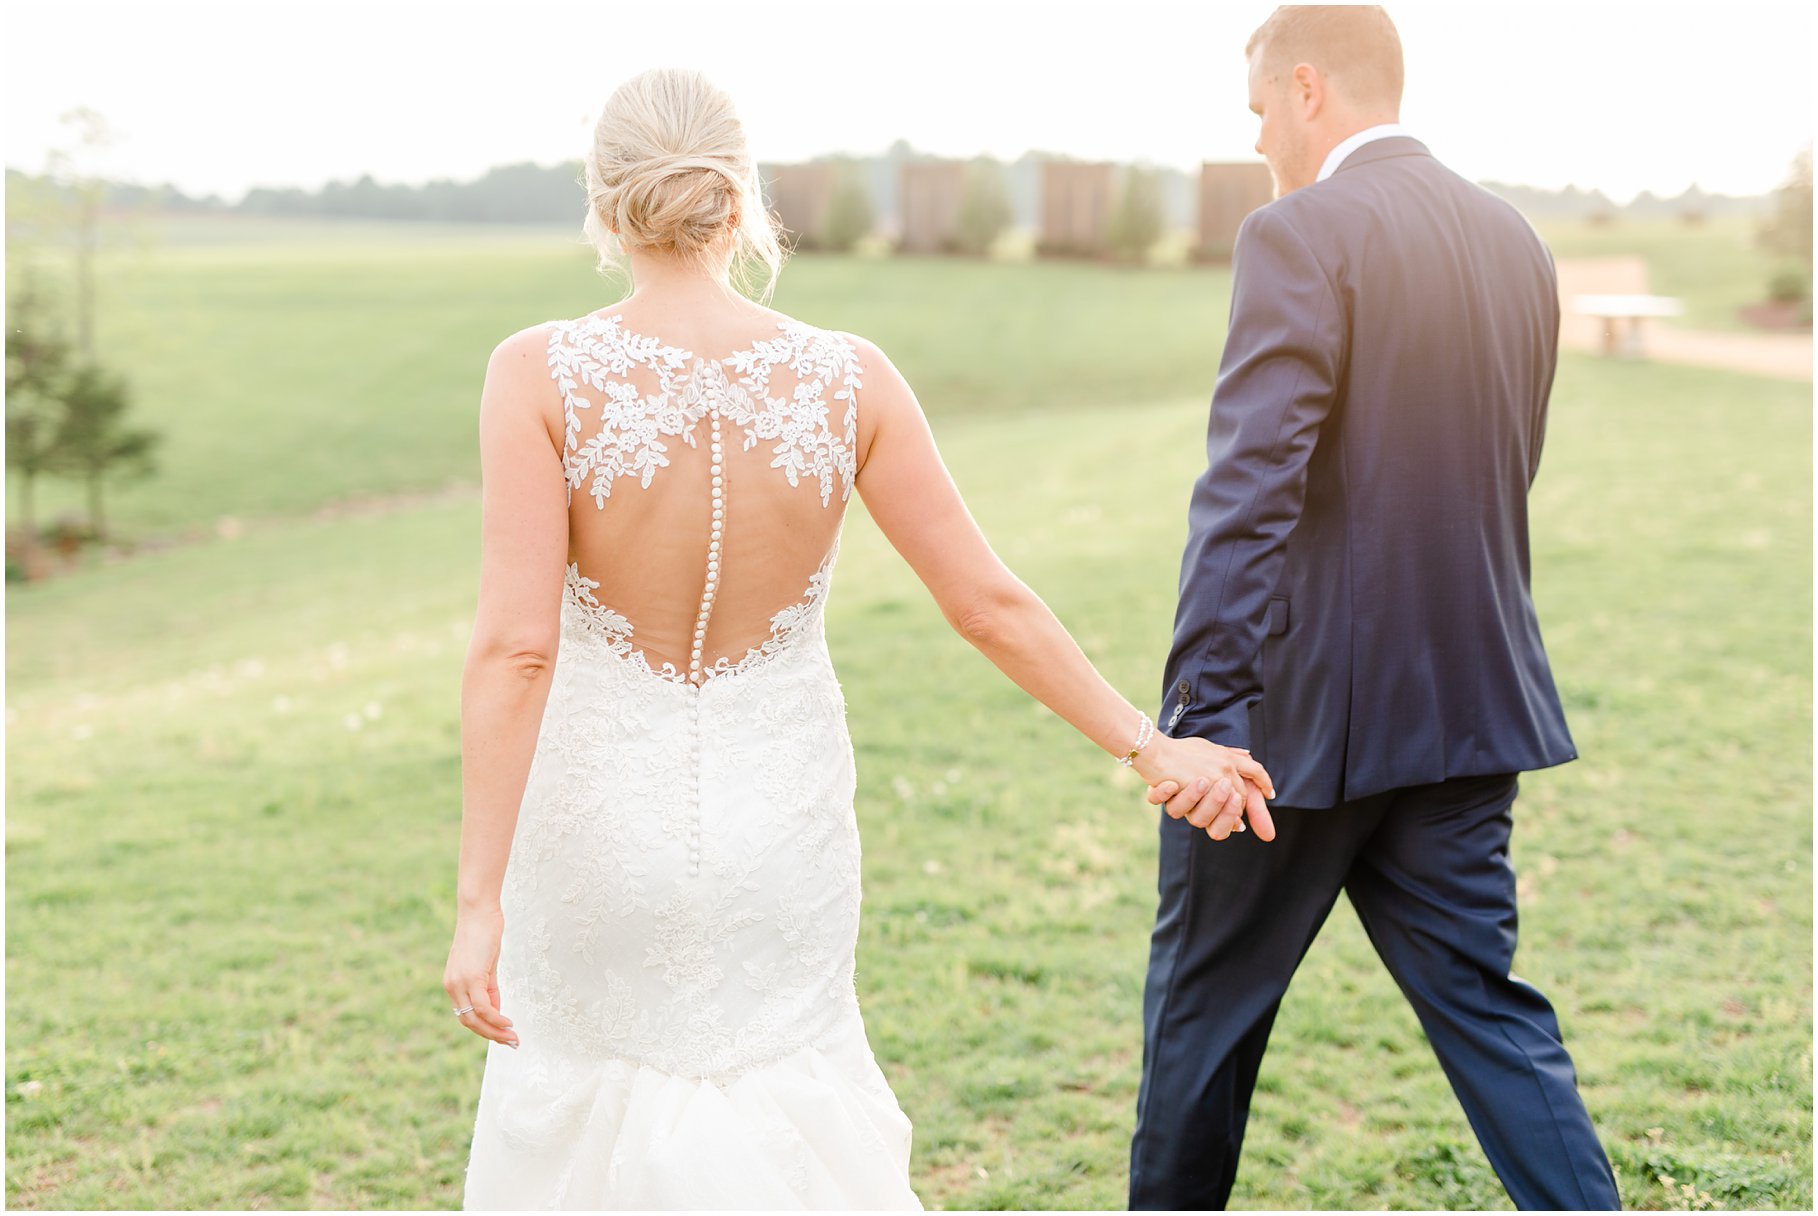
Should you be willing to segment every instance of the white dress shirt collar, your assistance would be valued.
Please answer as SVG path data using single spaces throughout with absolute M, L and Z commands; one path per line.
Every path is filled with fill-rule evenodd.
M 1334 173 L 1349 155 L 1364 144 L 1383 138 L 1409 135 L 1408 131 L 1400 123 L 1386 123 L 1369 127 L 1352 134 L 1334 147 L 1325 159 L 1315 181 L 1324 181 Z

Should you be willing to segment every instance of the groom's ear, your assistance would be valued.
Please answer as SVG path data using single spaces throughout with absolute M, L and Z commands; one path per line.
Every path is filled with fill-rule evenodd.
M 1319 69 L 1303 61 L 1294 67 L 1289 77 L 1288 90 L 1291 101 L 1298 107 L 1301 119 L 1310 121 L 1318 117 L 1324 106 L 1327 90 L 1327 82 Z

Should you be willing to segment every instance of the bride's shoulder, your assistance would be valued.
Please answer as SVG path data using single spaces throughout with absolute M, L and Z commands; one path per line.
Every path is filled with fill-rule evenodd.
M 523 372 L 529 365 L 541 370 L 546 366 L 552 335 L 562 327 L 573 322 L 551 320 L 524 327 L 506 336 L 497 342 L 489 359 L 489 370 Z
M 868 396 L 875 396 L 878 391 L 892 391 L 906 386 L 900 373 L 889 357 L 878 344 L 863 336 L 847 330 L 810 326 L 789 318 L 788 323 L 804 331 L 822 335 L 846 354 L 852 363 Z
M 765 309 L 771 321 L 782 331 L 796 335 L 799 341 L 821 340 L 845 358 L 852 372 L 857 378 L 862 398 L 874 404 L 896 397 L 912 397 L 901 373 L 886 353 L 877 343 L 855 332 L 810 324 L 787 314 Z
M 880 436 L 917 433 L 927 428 L 922 408 L 906 378 L 884 350 L 875 342 L 859 334 L 843 330 L 828 330 L 852 359 L 856 373 L 858 466 L 861 471 L 869 462 Z
M 877 422 L 892 415 L 919 410 L 919 404 L 906 378 L 882 348 L 870 339 L 848 331 L 831 331 L 851 353 L 858 370 L 861 421 L 868 431 L 874 432 Z
M 760 327 L 791 336 L 798 345 L 819 340 L 838 348 L 845 348 L 856 354 L 869 354 L 875 359 L 882 359 L 881 353 L 875 346 L 856 334 L 846 331 L 810 323 L 790 314 L 755 304 L 756 320 Z
M 568 365 L 578 358 L 601 357 L 602 351 L 610 351 L 628 338 L 617 306 L 569 317 L 555 317 L 522 328 L 501 339 L 494 348 L 492 359 L 494 365 L 504 362 L 521 369 L 528 375 L 533 366 L 546 379 L 557 369 Z

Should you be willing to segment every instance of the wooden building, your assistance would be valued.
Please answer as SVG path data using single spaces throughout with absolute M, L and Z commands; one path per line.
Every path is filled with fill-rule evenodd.
M 968 164 L 958 160 L 906 161 L 901 167 L 899 207 L 900 211 L 900 249 L 907 252 L 928 253 L 952 252 L 957 234 L 959 213 L 966 193 Z
M 837 183 L 836 166 L 830 163 L 777 165 L 769 167 L 768 178 L 769 205 L 783 228 L 793 236 L 798 247 L 813 248 L 819 241 Z
M 1250 213 L 1274 199 L 1273 178 L 1266 164 L 1259 162 L 1239 163 L 1203 163 L 1201 170 L 1198 197 L 1198 243 L 1195 255 L 1202 260 L 1225 261 L 1230 259 L 1239 226 Z
M 1041 223 L 1037 246 L 1042 253 L 1058 255 L 1098 255 L 1105 250 L 1109 222 L 1115 202 L 1115 166 L 1105 162 L 1090 163 L 1050 160 L 1042 163 L 1041 186 Z

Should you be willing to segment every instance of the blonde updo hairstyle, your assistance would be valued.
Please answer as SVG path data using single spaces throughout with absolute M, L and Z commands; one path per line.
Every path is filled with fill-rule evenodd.
M 655 69 L 626 80 L 607 100 L 598 119 L 584 168 L 589 207 L 582 228 L 598 253 L 600 271 L 616 265 L 625 247 L 668 255 L 708 271 L 733 270 L 749 294 L 754 280 L 761 283 L 760 299 L 769 299 L 785 257 L 738 117 L 729 97 L 699 72 L 683 69 Z

